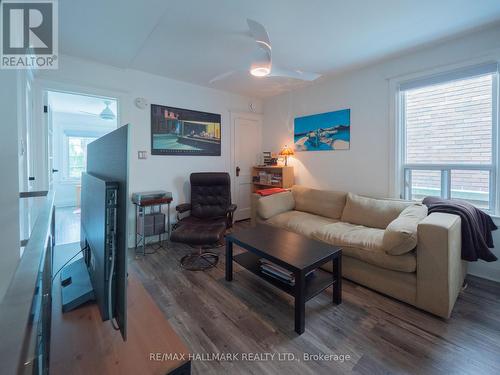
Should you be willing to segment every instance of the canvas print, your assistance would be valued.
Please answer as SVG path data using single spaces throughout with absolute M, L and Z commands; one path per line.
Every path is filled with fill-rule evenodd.
M 336 111 L 295 118 L 294 123 L 294 143 L 296 151 L 312 151 L 335 150 L 348 150 L 350 147 L 350 109 Z
M 197 111 L 152 104 L 151 107 L 151 155 L 196 155 L 221 156 L 221 115 Z

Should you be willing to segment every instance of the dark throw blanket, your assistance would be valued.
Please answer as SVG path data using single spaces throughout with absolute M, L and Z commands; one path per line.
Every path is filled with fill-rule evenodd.
M 463 260 L 470 261 L 476 261 L 480 259 L 490 262 L 497 260 L 497 257 L 488 249 L 494 247 L 492 235 L 492 231 L 498 229 L 489 215 L 467 202 L 459 200 L 448 200 L 435 197 L 427 197 L 422 201 L 428 208 L 428 213 L 438 212 L 458 215 L 461 219 L 461 227 L 462 245 L 461 256 Z

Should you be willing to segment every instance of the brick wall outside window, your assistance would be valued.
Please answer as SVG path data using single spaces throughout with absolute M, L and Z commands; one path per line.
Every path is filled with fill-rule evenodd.
M 493 80 L 492 75 L 485 75 L 405 91 L 406 145 L 406 163 L 425 164 L 484 164 L 488 165 L 492 163 L 492 88 Z M 452 184 L 452 196 L 454 191 L 488 192 L 489 186 L 489 173 L 482 171 L 453 171 L 451 176 Z M 435 171 L 413 171 L 412 178 L 412 187 L 419 188 L 440 188 L 440 173 Z

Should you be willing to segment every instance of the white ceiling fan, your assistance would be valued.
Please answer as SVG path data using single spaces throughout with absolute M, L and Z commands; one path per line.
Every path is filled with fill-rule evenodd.
M 288 70 L 277 67 L 272 63 L 272 48 L 269 36 L 264 26 L 256 21 L 247 18 L 247 22 L 251 35 L 255 40 L 261 51 L 261 56 L 252 63 L 249 69 L 250 74 L 256 77 L 283 77 L 306 81 L 313 81 L 320 77 L 320 74 L 309 72 L 305 72 L 298 70 Z M 244 70 L 233 70 L 221 74 L 213 78 L 208 82 L 212 83 L 224 79 L 236 73 L 242 72 Z
M 79 112 L 84 113 L 89 115 L 96 116 L 104 120 L 112 120 L 116 119 L 116 116 L 109 106 L 110 106 L 112 102 L 108 100 L 104 100 L 105 108 L 99 113 L 94 113 L 83 111 Z

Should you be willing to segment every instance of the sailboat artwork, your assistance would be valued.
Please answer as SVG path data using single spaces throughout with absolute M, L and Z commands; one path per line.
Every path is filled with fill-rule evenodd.
M 350 147 L 350 109 L 345 109 L 336 111 L 306 116 L 295 118 L 294 123 L 294 143 L 295 151 L 319 151 L 342 150 L 348 150 Z

